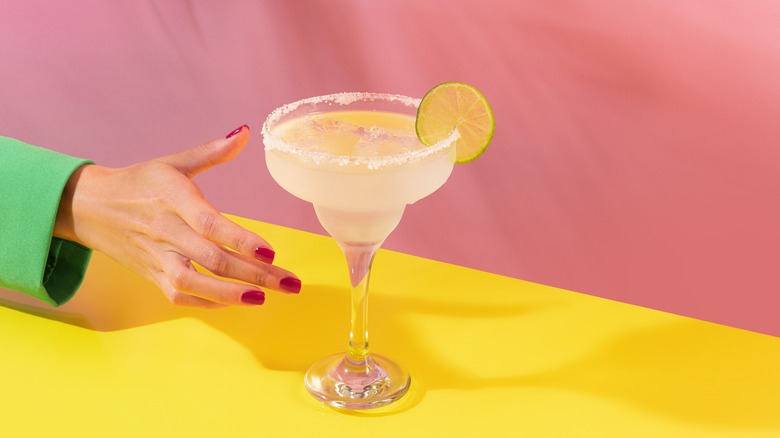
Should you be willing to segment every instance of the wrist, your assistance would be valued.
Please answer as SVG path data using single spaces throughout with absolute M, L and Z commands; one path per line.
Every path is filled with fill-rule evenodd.
M 86 164 L 76 169 L 71 175 L 66 184 L 63 190 L 54 224 L 53 232 L 53 236 L 79 243 L 85 245 L 79 238 L 76 232 L 76 228 L 78 212 L 74 205 L 74 201 L 78 195 L 78 192 L 84 189 L 85 185 L 88 184 L 90 169 L 97 166 L 90 164 Z

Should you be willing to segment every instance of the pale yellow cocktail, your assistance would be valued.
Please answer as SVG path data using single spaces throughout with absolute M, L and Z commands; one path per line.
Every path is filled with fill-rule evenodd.
M 382 406 L 399 398 L 409 389 L 410 375 L 390 359 L 369 353 L 367 325 L 367 287 L 371 263 L 376 250 L 399 223 L 406 206 L 432 193 L 445 183 L 452 171 L 455 160 L 454 142 L 460 137 L 457 131 L 435 145 L 427 146 L 420 143 L 415 132 L 415 116 L 420 100 L 396 95 L 361 93 L 343 93 L 298 101 L 277 109 L 268 118 L 263 128 L 267 168 L 277 183 L 290 193 L 313 204 L 321 224 L 337 242 L 346 256 L 352 285 L 352 315 L 349 348 L 346 354 L 333 355 L 316 363 L 307 372 L 305 382 L 308 390 L 317 398 L 332 406 L 351 409 L 362 409 Z

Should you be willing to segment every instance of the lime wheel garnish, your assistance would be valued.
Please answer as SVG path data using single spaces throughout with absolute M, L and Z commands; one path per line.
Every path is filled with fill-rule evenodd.
M 422 143 L 429 146 L 434 145 L 448 137 L 457 128 L 460 138 L 455 142 L 456 154 L 456 163 L 460 164 L 467 163 L 476 159 L 486 150 L 492 139 L 495 127 L 495 119 L 491 108 L 483 94 L 471 85 L 459 82 L 447 82 L 436 86 L 426 93 L 419 104 L 415 125 L 417 136 Z

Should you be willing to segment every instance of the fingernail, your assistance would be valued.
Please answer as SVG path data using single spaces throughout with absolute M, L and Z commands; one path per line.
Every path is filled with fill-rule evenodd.
M 241 132 L 243 128 L 249 129 L 249 126 L 245 124 L 241 126 L 230 132 L 225 138 L 228 139 L 237 134 Z
M 293 293 L 299 293 L 301 288 L 301 282 L 299 279 L 292 277 L 286 277 L 280 281 L 280 288 L 288 292 Z
M 265 300 L 265 293 L 261 291 L 255 290 L 250 290 L 243 293 L 241 297 L 241 301 L 246 304 L 253 305 L 262 305 Z
M 269 248 L 260 247 L 255 249 L 255 254 L 256 258 L 266 263 L 271 264 L 275 257 L 275 252 Z

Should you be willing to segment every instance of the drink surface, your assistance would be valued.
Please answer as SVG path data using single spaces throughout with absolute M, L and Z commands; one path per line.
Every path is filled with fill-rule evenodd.
M 418 140 L 415 131 L 415 118 L 405 114 L 377 111 L 335 111 L 308 115 L 283 122 L 273 130 L 274 135 L 289 145 L 304 150 L 309 153 L 319 153 L 334 157 L 371 158 L 392 156 L 425 148 Z

